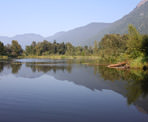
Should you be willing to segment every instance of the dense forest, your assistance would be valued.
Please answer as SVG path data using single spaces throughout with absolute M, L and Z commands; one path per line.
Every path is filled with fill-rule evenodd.
M 25 50 L 23 50 L 20 44 L 15 40 L 13 40 L 11 44 L 5 45 L 1 42 L 0 43 L 0 56 L 16 57 L 21 56 L 43 56 L 58 55 L 77 56 L 97 56 L 101 58 L 102 59 L 107 60 L 111 62 L 119 61 L 132 60 L 137 63 L 138 62 L 143 63 L 147 62 L 148 58 L 148 35 L 143 35 L 139 33 L 133 25 L 129 25 L 128 30 L 128 34 L 121 35 L 119 34 L 108 34 L 103 37 L 100 42 L 96 41 L 94 42 L 94 46 L 83 46 L 85 47 L 79 46 L 75 47 L 70 43 L 58 43 L 55 41 L 52 43 L 45 40 L 42 42 L 36 43 L 34 40 L 31 45 L 27 46 L 26 46 Z

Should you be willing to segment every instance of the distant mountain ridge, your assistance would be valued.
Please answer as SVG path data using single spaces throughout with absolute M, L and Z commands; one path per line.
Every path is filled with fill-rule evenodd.
M 144 34 L 148 34 L 148 0 L 142 0 L 135 8 L 133 11 L 119 20 L 114 22 L 115 23 L 91 23 L 85 26 L 80 27 L 67 31 L 65 31 L 59 32 L 53 35 L 54 36 L 46 37 L 46 38 L 40 35 L 36 34 L 29 34 L 17 35 L 13 37 L 10 37 L 0 36 L 0 41 L 4 42 L 5 44 L 11 42 L 11 40 L 18 40 L 20 44 L 24 47 L 27 45 L 29 45 L 33 42 L 32 41 L 40 42 L 39 41 L 47 40 L 53 42 L 51 41 L 55 40 L 58 42 L 70 42 L 75 45 L 93 45 L 93 44 L 95 40 L 100 41 L 102 37 L 106 34 L 116 33 L 123 34 L 128 32 L 128 26 L 129 24 L 133 24 L 138 30 L 139 32 Z
M 92 24 L 88 24 L 88 25 L 77 28 L 74 29 L 66 32 L 63 32 L 59 34 L 55 34 L 55 35 L 51 37 L 47 37 L 46 40 L 50 41 L 55 40 L 57 40 L 57 42 L 69 42 L 69 40 L 72 44 L 77 45 L 82 45 L 83 43 L 83 41 L 85 41 L 89 39 L 93 36 L 94 36 L 101 31 L 106 28 L 110 26 L 110 23 L 90 23 Z
M 44 39 L 44 37 L 38 34 L 32 34 L 34 33 L 30 34 L 32 33 L 28 34 L 30 33 L 26 34 L 22 34 L 18 35 L 12 37 L 0 36 L 0 41 L 1 41 L 5 44 L 10 44 L 12 40 L 16 40 L 21 44 L 24 49 L 26 45 L 30 45 L 32 42 L 33 41 L 40 42 L 38 41 L 43 41 Z
M 94 36 L 99 32 L 107 27 L 111 26 L 110 25 L 109 23 L 92 23 L 90 24 L 89 24 L 85 26 L 79 27 L 69 31 L 65 32 L 64 31 L 56 33 L 55 35 L 51 36 L 46 38 L 40 35 L 36 34 L 27 34 L 17 35 L 13 37 L 8 37 L 0 36 L 0 41 L 4 42 L 4 44 L 11 43 L 12 40 L 16 40 L 20 42 L 19 43 L 23 46 L 24 49 L 26 45 L 30 45 L 32 42 L 33 41 L 39 42 L 40 41 L 47 40 L 53 42 L 55 39 L 58 42 L 70 42 L 75 45 L 82 45 L 84 41 L 92 37 L 93 36 Z

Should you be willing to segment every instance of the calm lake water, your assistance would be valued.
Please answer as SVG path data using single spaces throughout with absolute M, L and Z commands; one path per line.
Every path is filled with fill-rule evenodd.
M 8 61 L 0 60 L 0 122 L 148 122 L 148 73 L 143 71 L 127 71 L 121 70 L 109 69 L 103 66 L 88 66 L 81 63 L 85 61 L 63 60 L 35 59 L 17 59 L 15 60 L 10 60 Z

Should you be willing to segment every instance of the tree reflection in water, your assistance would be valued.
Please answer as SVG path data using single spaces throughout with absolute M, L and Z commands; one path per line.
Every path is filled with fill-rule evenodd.
M 2 62 L 0 62 L 0 72 L 2 72 L 4 67 L 4 63 Z
M 12 69 L 12 73 L 15 74 L 19 73 L 18 72 L 21 68 L 22 64 L 19 62 L 15 62 L 17 63 L 11 63 L 10 65 Z
M 20 62 L 15 62 L 9 61 L 7 62 L 0 62 L 0 71 L 1 73 L 4 69 L 4 67 L 7 67 L 7 69 L 11 68 L 12 72 L 12 74 L 17 74 L 20 69 L 21 69 L 22 63 Z
M 134 103 L 138 99 L 142 97 L 143 98 L 145 98 L 148 94 L 148 73 L 146 70 L 145 72 L 141 70 L 124 70 L 110 69 L 104 66 L 87 66 L 90 67 L 94 67 L 94 73 L 95 75 L 99 74 L 99 77 L 101 77 L 105 80 L 111 81 L 112 82 L 117 81 L 121 81 L 126 82 L 126 84 L 125 88 L 127 92 L 126 93 L 127 101 L 129 105 Z M 57 71 L 59 70 L 64 72 L 65 71 L 72 74 L 72 67 L 73 61 L 69 60 L 66 62 L 25 62 L 25 67 L 31 68 L 32 72 L 41 72 L 46 73 L 52 71 L 56 74 Z M 0 72 L 2 72 L 3 71 L 5 67 L 10 68 L 11 68 L 11 72 L 14 74 L 17 74 L 21 68 L 22 67 L 22 63 L 20 62 L 16 62 L 11 61 L 7 62 L 0 62 Z M 78 61 L 74 63 L 81 63 L 85 61 L 83 61 Z M 80 84 L 83 85 L 87 85 L 85 84 Z M 90 77 L 88 76 L 87 76 L 85 77 Z M 95 86 L 97 85 L 96 83 Z M 93 85 L 93 82 L 92 83 Z
M 48 63 L 34 62 L 32 63 L 26 63 L 26 67 L 30 67 L 31 68 L 33 72 L 41 72 L 46 73 L 50 71 L 53 71 L 55 74 L 57 70 L 65 71 L 65 70 L 69 72 L 70 73 L 72 69 L 71 65 L 67 64 L 68 65 L 64 64 L 66 65 L 60 64 L 56 64 Z
M 126 93 L 127 99 L 127 101 L 129 105 L 134 103 L 137 99 L 141 97 L 144 98 L 148 95 L 148 73 L 147 71 L 137 70 L 124 70 L 116 69 L 112 69 L 102 66 L 97 66 L 99 67 L 94 67 L 94 70 L 95 74 L 98 73 L 106 80 L 109 80 L 114 82 L 115 81 L 121 80 L 125 82 L 127 82 L 126 88 L 127 90 L 127 95 Z

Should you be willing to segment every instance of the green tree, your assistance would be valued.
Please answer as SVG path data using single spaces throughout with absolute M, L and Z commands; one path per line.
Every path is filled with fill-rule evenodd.
M 11 49 L 11 45 L 10 44 L 6 44 L 8 45 L 5 45 L 5 53 L 7 56 L 11 56 L 11 51 L 12 53 Z
M 71 43 L 66 43 L 66 55 L 72 55 L 70 56 L 74 55 L 74 48 Z
M 99 44 L 99 55 L 104 58 L 109 59 L 115 59 L 124 53 L 127 48 L 126 45 L 127 40 L 127 36 L 125 35 L 121 36 L 123 35 L 115 34 L 107 34 L 109 35 L 105 35 L 102 39 Z
M 20 45 L 16 40 L 12 40 L 11 49 L 12 52 L 11 53 L 12 56 L 15 57 L 22 55 L 23 50 L 22 49 Z
M 148 35 L 144 35 L 142 41 L 142 50 L 146 57 L 148 57 Z
M 1 41 L 0 43 L 0 55 L 3 55 L 4 53 L 4 45 Z
M 60 44 L 59 45 L 57 50 L 59 54 L 64 55 L 66 51 L 66 47 L 64 43 L 64 42 Z
M 141 56 L 141 52 L 142 42 L 142 36 L 133 25 L 129 25 L 128 30 L 128 34 L 129 38 L 128 36 L 127 47 L 128 48 L 127 52 L 131 58 L 135 58 L 134 59 L 140 56 Z
M 97 55 L 98 53 L 98 43 L 95 39 L 94 46 L 94 50 L 93 48 L 94 55 Z

